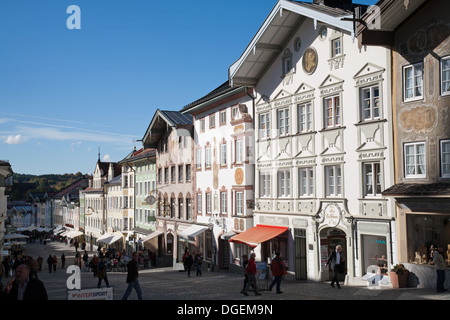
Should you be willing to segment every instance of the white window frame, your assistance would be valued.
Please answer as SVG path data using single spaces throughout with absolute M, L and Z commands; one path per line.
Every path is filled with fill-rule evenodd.
M 364 197 L 377 197 L 381 196 L 382 187 L 382 183 L 381 166 L 380 162 L 366 162 L 362 164 L 363 176 L 363 191 Z
M 236 214 L 238 215 L 242 215 L 243 213 L 243 198 L 244 196 L 242 191 L 236 191 L 235 195 L 236 197 Z
M 290 197 L 291 195 L 291 173 L 290 169 L 285 169 L 287 170 L 279 170 L 277 174 L 278 188 L 278 196 L 281 197 Z
M 312 113 L 313 111 L 311 102 L 307 102 L 305 103 L 299 104 L 297 105 L 298 111 L 298 131 L 299 133 L 304 132 L 308 132 L 313 130 L 313 115 Z
M 202 167 L 202 152 L 201 148 L 198 148 L 196 152 L 196 167 L 197 169 L 201 169 Z
M 278 109 L 277 112 L 278 130 L 279 136 L 282 136 L 289 135 L 290 131 L 290 108 L 281 108 L 283 109 Z
M 259 138 L 262 139 L 266 139 L 270 138 L 270 114 L 268 111 L 267 113 L 263 113 L 259 115 Z
M 410 143 L 404 143 L 404 172 L 405 178 L 426 178 L 426 171 L 427 167 L 426 160 L 426 142 L 412 142 Z M 408 147 L 414 147 L 414 153 L 411 154 L 407 153 Z M 424 173 L 417 173 L 420 166 L 424 166 Z M 414 167 L 414 173 L 408 173 L 408 167 Z M 418 149 L 419 146 L 423 146 L 424 154 L 420 153 Z M 415 161 L 408 165 L 408 159 Z M 423 158 L 423 163 L 420 163 L 420 159 L 421 155 Z
M 201 193 L 197 193 L 197 213 L 202 213 L 202 193 L 200 192 Z
M 379 84 L 369 86 L 360 88 L 360 103 L 361 121 L 365 121 L 379 119 L 381 118 L 381 105 L 380 88 Z M 368 93 L 368 97 L 365 96 L 366 91 Z M 366 112 L 370 114 L 366 117 Z M 376 95 L 376 90 L 378 91 L 378 95 Z M 376 112 L 378 113 L 376 116 Z
M 314 168 L 312 167 L 303 167 L 298 169 L 299 187 L 299 196 L 302 197 L 310 197 L 314 196 Z
M 325 166 L 325 188 L 326 188 L 325 192 L 327 197 L 331 197 L 342 196 L 343 192 L 342 187 L 342 167 L 339 163 L 339 165 L 335 165 Z
M 441 95 L 445 96 L 446 95 L 450 95 L 450 56 L 445 57 L 441 58 L 440 65 L 440 79 Z M 445 63 L 449 63 L 448 64 L 447 68 L 443 68 L 445 67 Z M 447 76 L 445 79 L 445 74 L 446 72 Z
M 441 140 L 440 143 L 440 155 L 441 173 L 441 177 L 446 178 L 450 178 L 450 140 Z M 448 144 L 449 146 L 449 150 L 446 152 L 444 152 L 444 145 L 445 145 Z M 449 159 L 447 163 L 445 160 L 445 155 L 449 155 L 448 156 Z M 447 170 L 444 168 L 448 167 L 448 169 Z
M 221 192 L 220 195 L 220 213 L 222 214 L 226 214 L 227 212 L 227 192 Z
M 323 99 L 324 120 L 324 124 L 325 128 L 331 128 L 338 127 L 342 125 L 342 117 L 341 94 L 325 97 Z M 331 101 L 331 107 L 328 102 L 328 101 Z M 337 98 L 338 103 L 335 102 Z
M 220 164 L 221 166 L 225 166 L 227 163 L 227 147 L 226 143 L 222 143 L 220 146 Z
M 418 63 L 409 65 L 403 67 L 403 98 L 405 102 L 411 101 L 418 100 L 423 98 L 424 86 L 424 77 L 423 62 Z M 412 87 L 407 87 L 408 79 L 412 80 Z M 407 91 L 412 89 L 412 96 L 408 97 Z M 421 75 L 417 76 L 415 75 L 416 70 L 420 70 Z M 421 93 L 420 95 L 416 93 L 416 88 L 420 88 Z M 411 70 L 412 73 L 409 77 L 407 74 L 408 70 Z M 416 78 L 420 78 L 420 85 L 416 82 Z
M 258 196 L 263 197 L 270 197 L 271 195 L 271 176 L 270 172 L 260 172 L 259 175 L 260 195 Z
M 342 45 L 342 38 L 340 37 L 336 38 L 331 40 L 331 57 L 337 57 L 343 54 Z
M 242 139 L 239 139 L 235 140 L 235 163 L 237 163 L 238 164 L 243 162 L 243 141 Z
M 208 192 L 206 192 L 206 212 L 207 214 L 211 214 L 212 212 L 212 193 Z
M 209 146 L 205 148 L 205 168 L 211 168 L 211 147 Z

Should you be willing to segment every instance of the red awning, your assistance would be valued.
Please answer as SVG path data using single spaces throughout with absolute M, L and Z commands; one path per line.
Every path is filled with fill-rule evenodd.
M 283 227 L 263 225 L 258 225 L 251 228 L 231 238 L 229 242 L 241 243 L 250 246 L 252 249 L 256 247 L 261 243 L 269 240 L 278 236 L 284 232 L 289 228 Z

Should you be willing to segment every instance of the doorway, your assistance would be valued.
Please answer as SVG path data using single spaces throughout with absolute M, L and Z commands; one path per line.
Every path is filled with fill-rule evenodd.
M 307 280 L 307 266 L 306 243 L 306 229 L 294 229 L 294 240 L 295 246 L 294 244 L 295 256 L 295 280 Z
M 342 248 L 341 254 L 341 258 L 344 264 L 342 270 L 342 272 L 338 274 L 339 281 L 344 281 L 347 273 L 347 257 L 346 234 L 342 230 L 335 228 L 326 228 L 320 231 L 320 244 L 321 264 L 321 268 L 324 274 L 323 281 L 330 281 L 333 276 L 332 272 L 333 272 L 329 266 L 325 267 L 328 258 L 331 252 L 335 250 L 337 245 L 340 245 Z

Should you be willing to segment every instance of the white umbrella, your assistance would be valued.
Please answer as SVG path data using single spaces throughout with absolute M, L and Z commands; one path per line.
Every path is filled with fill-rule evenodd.
M 17 239 L 24 238 L 28 238 L 30 237 L 22 234 L 6 234 L 4 237 L 4 239 Z

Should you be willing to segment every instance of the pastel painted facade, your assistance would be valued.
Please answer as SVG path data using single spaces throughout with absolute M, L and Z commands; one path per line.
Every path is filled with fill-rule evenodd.
M 215 267 L 227 270 L 232 269 L 234 264 L 239 264 L 242 254 L 249 254 L 247 245 L 238 244 L 231 246 L 228 241 L 230 237 L 253 226 L 254 190 L 254 135 L 253 108 L 254 102 L 252 91 L 244 87 L 233 88 L 226 82 L 205 96 L 184 107 L 180 112 L 192 115 L 194 126 L 194 166 L 195 180 L 194 191 L 197 222 L 201 224 L 209 225 L 211 234 L 211 244 L 207 243 L 207 249 L 204 253 L 205 260 Z
M 156 231 L 161 233 L 158 244 L 159 260 L 159 265 L 163 264 L 176 268 L 183 269 L 182 260 L 186 248 L 190 248 L 194 252 L 203 250 L 205 241 L 204 232 L 208 228 L 203 225 L 197 225 L 193 202 L 193 178 L 192 172 L 193 158 L 193 129 L 192 118 L 177 111 L 165 111 L 157 109 L 142 140 L 144 149 L 151 148 L 156 149 Z
M 375 265 L 385 275 L 395 252 L 395 236 L 394 205 L 392 200 L 381 195 L 381 191 L 393 183 L 392 125 L 390 93 L 391 78 L 387 69 L 390 65 L 390 51 L 380 47 L 359 48 L 353 27 L 353 13 L 346 9 L 355 9 L 350 1 L 334 1 L 335 6 L 329 8 L 321 0 L 308 3 L 279 0 L 239 60 L 230 67 L 230 82 L 236 86 L 252 86 L 255 92 L 256 161 L 254 226 L 280 227 L 278 234 L 254 247 L 259 260 L 270 261 L 276 251 L 280 251 L 288 266 L 290 275 L 297 279 L 330 280 L 330 271 L 325 266 L 326 259 L 337 244 L 342 245 L 346 262 L 345 281 L 358 281 L 370 266 Z M 245 233 L 238 238 L 245 241 Z M 345 3 L 343 8 L 339 8 L 339 3 Z

